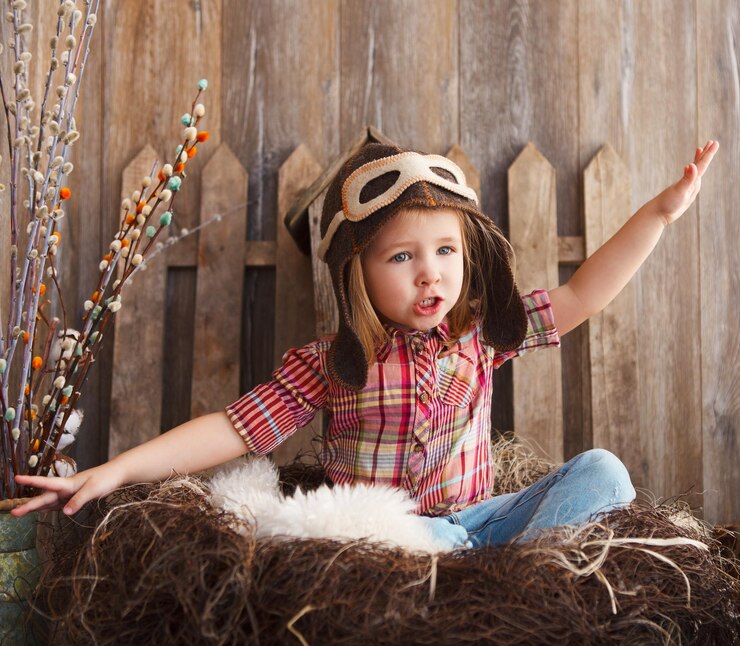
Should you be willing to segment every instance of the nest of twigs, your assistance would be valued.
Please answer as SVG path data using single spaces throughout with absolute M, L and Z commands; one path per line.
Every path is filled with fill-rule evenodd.
M 739 635 L 740 571 L 731 551 L 712 538 L 712 531 L 693 519 L 685 507 L 638 504 L 611 513 L 598 523 L 551 532 L 528 543 L 455 552 L 438 556 L 420 555 L 361 542 L 345 543 L 327 540 L 256 540 L 251 532 L 241 535 L 234 529 L 237 519 L 205 502 L 206 483 L 201 478 L 176 478 L 156 486 L 131 486 L 118 491 L 94 511 L 90 529 L 84 532 L 68 523 L 55 529 L 50 562 L 35 604 L 51 617 L 54 644 L 443 644 L 448 643 L 571 644 L 733 643 Z M 509 440 L 496 445 L 499 493 L 522 488 L 552 468 Z M 324 483 L 321 467 L 296 463 L 283 471 L 285 489 Z

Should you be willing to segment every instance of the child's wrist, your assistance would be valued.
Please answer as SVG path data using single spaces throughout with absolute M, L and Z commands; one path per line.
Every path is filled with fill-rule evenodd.
M 668 214 L 658 207 L 654 199 L 648 202 L 636 212 L 634 217 L 636 217 L 651 226 L 659 225 L 662 231 L 671 221 L 670 214 Z

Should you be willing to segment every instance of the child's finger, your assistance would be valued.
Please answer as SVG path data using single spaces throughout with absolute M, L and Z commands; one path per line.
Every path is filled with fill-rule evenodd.
M 67 515 L 72 515 L 78 512 L 93 496 L 87 496 L 82 492 L 85 490 L 82 490 L 74 495 L 64 506 L 63 513 Z
M 68 478 L 51 478 L 44 476 L 16 475 L 15 478 L 16 482 L 23 485 L 29 485 L 35 488 L 49 491 L 58 492 L 69 488 Z
M 11 510 L 11 515 L 18 517 L 34 511 L 43 511 L 49 508 L 53 508 L 58 501 L 58 495 L 54 492 L 45 492 L 45 493 L 35 497 L 23 504 Z
M 711 162 L 719 147 L 718 141 L 710 140 L 705 147 L 700 158 L 696 163 L 699 176 L 702 176 Z

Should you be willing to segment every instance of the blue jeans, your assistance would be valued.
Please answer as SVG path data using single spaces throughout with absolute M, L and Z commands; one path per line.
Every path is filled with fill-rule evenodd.
M 635 491 L 626 468 L 615 455 L 604 449 L 591 449 L 574 457 L 558 469 L 531 485 L 517 492 L 497 496 L 441 517 L 427 519 L 435 537 L 443 539 L 450 547 L 500 545 L 514 540 L 525 541 L 537 535 L 540 530 L 562 525 L 579 525 L 596 518 L 603 513 L 626 505 L 635 499 Z

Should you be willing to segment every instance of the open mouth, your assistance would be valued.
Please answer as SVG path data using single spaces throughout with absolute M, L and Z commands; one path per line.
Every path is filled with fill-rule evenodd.
M 414 305 L 414 310 L 417 315 L 428 316 L 436 314 L 439 310 L 444 299 L 437 297 L 433 297 L 422 300 Z

